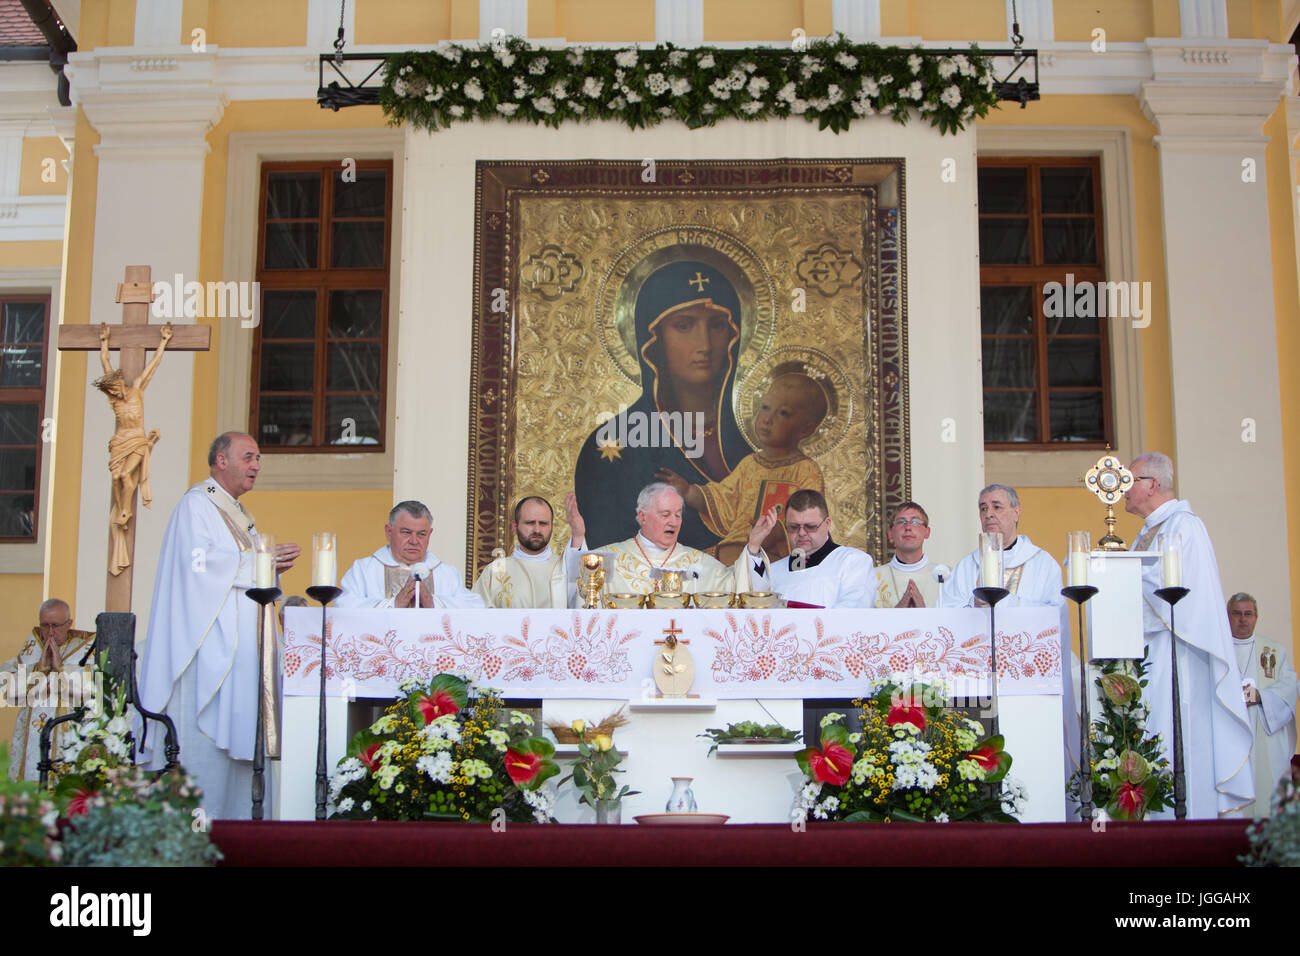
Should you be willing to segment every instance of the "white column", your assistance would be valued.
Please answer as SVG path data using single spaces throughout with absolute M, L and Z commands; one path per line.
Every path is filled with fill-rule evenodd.
M 210 84 L 211 56 L 180 53 L 163 72 L 132 57 L 74 55 L 74 89 L 77 100 L 101 141 L 95 148 L 98 165 L 89 322 L 121 322 L 121 306 L 114 301 L 126 265 L 150 265 L 154 280 L 197 279 L 204 161 L 209 149 L 205 134 L 221 118 L 226 98 Z M 144 395 L 144 427 L 163 433 L 150 461 L 153 508 L 138 507 L 132 607 L 138 618 L 137 640 L 146 634 L 157 560 L 168 516 L 190 483 L 189 470 L 194 354 L 177 352 L 166 357 Z M 103 607 L 108 536 L 109 484 L 106 449 L 115 424 L 106 400 L 90 384 L 100 373 L 98 357 L 92 353 L 87 361 L 85 426 L 83 431 L 77 596 L 78 613 L 88 622 Z M 179 318 L 177 324 L 196 320 Z
M 879 0 L 832 0 L 832 31 L 838 33 L 843 32 L 849 39 L 859 42 L 876 40 L 881 37 L 881 17 Z
M 28 119 L 0 119 L 0 220 L 17 216 L 23 140 L 30 123 Z
M 1228 38 L 1228 29 L 1226 0 L 1179 0 L 1180 26 L 1181 36 L 1185 38 Z
M 703 0 L 655 0 L 655 33 L 656 43 L 665 43 L 669 42 L 681 47 L 693 47 L 703 43 Z
M 504 30 L 506 36 L 526 37 L 527 33 L 527 0 L 479 0 L 479 40 L 487 41 L 492 39 L 492 31 L 497 28 Z
M 1270 619 L 1270 633 L 1290 634 L 1290 577 L 1286 528 L 1284 471 L 1270 237 L 1264 124 L 1279 107 L 1290 67 L 1290 48 L 1238 42 L 1228 63 L 1189 55 L 1184 42 L 1168 41 L 1181 47 L 1176 56 L 1156 55 L 1156 79 L 1142 85 L 1140 103 L 1157 128 L 1167 284 L 1175 449 L 1158 449 L 1174 456 L 1177 492 L 1207 524 L 1216 552 L 1225 591 L 1253 590 Z M 1143 335 L 1165 336 L 1158 314 Z
M 172 47 L 180 44 L 182 4 L 176 0 L 136 0 L 136 6 L 134 24 L 134 47 L 150 48 L 157 47 Z

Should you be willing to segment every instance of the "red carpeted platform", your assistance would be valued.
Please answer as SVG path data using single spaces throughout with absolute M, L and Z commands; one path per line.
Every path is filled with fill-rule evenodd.
M 787 825 L 732 825 L 713 827 L 576 826 L 511 824 L 498 833 L 488 825 L 445 823 L 272 822 L 216 821 L 211 834 L 229 866 L 427 866 L 454 861 L 457 866 L 908 866 L 1232 867 L 1248 848 L 1245 820 L 1184 822 L 1110 823 L 1102 833 L 1080 824 L 811 824 L 805 832 L 795 832 Z

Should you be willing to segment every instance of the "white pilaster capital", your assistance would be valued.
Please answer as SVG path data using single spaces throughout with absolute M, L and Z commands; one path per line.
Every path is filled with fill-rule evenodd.
M 96 155 L 138 153 L 155 159 L 163 155 L 203 157 L 210 149 L 205 135 L 220 119 L 229 100 L 226 92 L 213 84 L 217 48 L 211 46 L 203 54 L 181 47 L 152 51 L 98 51 L 88 54 L 73 54 L 68 69 L 72 77 L 73 101 L 80 106 L 101 138 L 95 149 Z
M 67 107 L 47 107 L 47 114 L 56 134 L 71 157 L 75 143 L 76 117 L 76 108 L 71 106 Z

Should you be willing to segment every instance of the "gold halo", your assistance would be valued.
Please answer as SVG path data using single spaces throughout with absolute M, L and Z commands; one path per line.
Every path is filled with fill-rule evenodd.
M 744 439 L 756 450 L 760 447 L 753 428 L 754 406 L 776 377 L 789 373 L 807 374 L 822 387 L 827 401 L 827 414 L 814 434 L 799 444 L 806 456 L 814 458 L 826 455 L 843 441 L 853 420 L 854 408 L 853 389 L 847 376 L 838 363 L 821 351 L 804 347 L 783 347 L 770 353 L 748 370 L 733 391 L 733 410 Z
M 697 260 L 718 269 L 733 286 L 741 305 L 739 346 L 737 368 L 742 369 L 758 361 L 770 348 L 775 332 L 777 302 L 774 280 L 756 253 L 736 237 L 715 228 L 684 223 L 648 231 L 620 250 L 602 276 L 596 292 L 595 322 L 603 348 L 614 365 L 629 382 L 642 386 L 635 326 L 635 304 L 641 288 L 649 275 L 662 266 L 675 261 Z M 742 251 L 750 260 L 745 265 L 717 249 L 690 243 L 663 245 L 663 238 L 681 232 L 708 233 Z

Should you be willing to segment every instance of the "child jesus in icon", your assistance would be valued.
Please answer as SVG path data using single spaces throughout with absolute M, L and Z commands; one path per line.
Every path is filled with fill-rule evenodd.
M 698 511 L 704 524 L 722 539 L 708 552 L 725 564 L 734 561 L 745 544 L 757 516 L 774 506 L 783 515 L 788 497 L 801 488 L 823 491 L 823 478 L 819 465 L 801 451 L 799 444 L 814 433 L 828 412 L 828 402 L 823 388 L 807 374 L 787 373 L 776 377 L 760 401 L 752 422 L 761 450 L 744 457 L 724 480 L 694 486 L 671 470 L 661 468 L 655 477 L 672 485 L 681 494 L 686 505 Z M 772 561 L 790 554 L 783 524 L 778 523 L 763 546 Z

